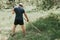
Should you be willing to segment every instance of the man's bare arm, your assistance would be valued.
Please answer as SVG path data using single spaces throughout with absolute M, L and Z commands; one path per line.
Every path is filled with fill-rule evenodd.
M 13 8 L 12 10 L 12 14 L 14 14 L 15 13 Z
M 29 20 L 26 13 L 24 13 L 24 15 L 27 20 L 28 23 Z

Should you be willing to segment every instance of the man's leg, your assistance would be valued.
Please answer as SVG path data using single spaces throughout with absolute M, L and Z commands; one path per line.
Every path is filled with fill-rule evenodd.
M 15 34 L 16 25 L 13 25 L 12 32 L 12 34 Z
M 21 25 L 22 30 L 23 34 L 23 36 L 25 36 L 26 32 L 25 26 L 23 25 Z

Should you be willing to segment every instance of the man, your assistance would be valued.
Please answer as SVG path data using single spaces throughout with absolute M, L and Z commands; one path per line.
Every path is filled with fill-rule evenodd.
M 25 10 L 23 8 L 23 4 L 21 3 L 19 3 L 19 6 L 14 8 L 12 11 L 12 13 L 13 15 L 15 11 L 16 16 L 15 17 L 14 25 L 12 29 L 12 37 L 15 33 L 15 29 L 18 24 L 21 25 L 22 30 L 24 37 L 26 32 L 26 31 L 24 27 L 23 15 L 23 13 L 26 18 L 28 23 L 29 20 L 26 13 L 25 14 Z

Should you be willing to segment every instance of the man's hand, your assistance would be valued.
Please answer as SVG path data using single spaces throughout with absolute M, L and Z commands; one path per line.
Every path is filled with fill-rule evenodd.
M 12 10 L 12 14 L 14 14 L 15 13 L 13 8 Z
M 29 22 L 29 19 L 27 19 L 27 22 Z
M 29 22 L 29 20 L 26 13 L 24 13 L 25 18 L 26 16 L 26 21 Z

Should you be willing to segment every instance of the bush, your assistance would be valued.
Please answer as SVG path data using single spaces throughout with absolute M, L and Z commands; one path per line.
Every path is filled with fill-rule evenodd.
M 44 10 L 48 10 L 52 8 L 53 8 L 55 3 L 54 4 L 54 0 L 36 0 L 36 5 L 37 9 L 42 10 L 40 9 Z

